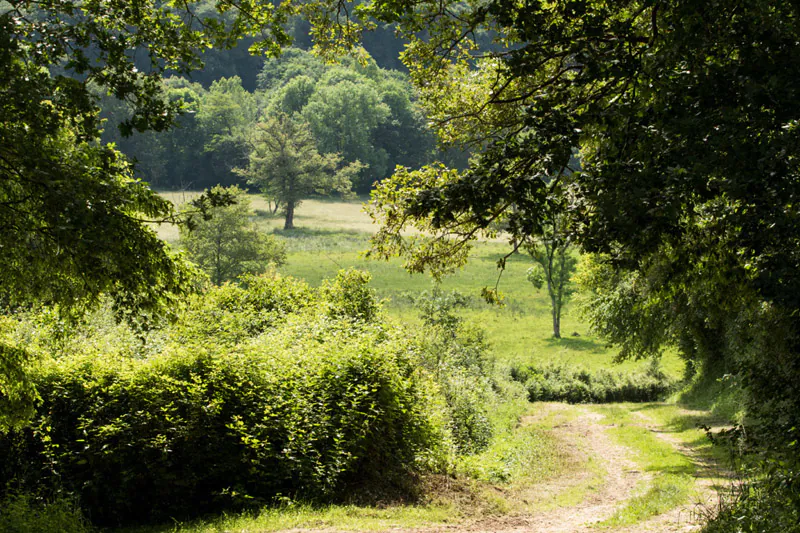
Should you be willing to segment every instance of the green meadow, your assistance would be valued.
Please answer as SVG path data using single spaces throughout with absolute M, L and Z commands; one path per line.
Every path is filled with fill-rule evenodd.
M 646 365 L 646 361 L 613 362 L 618 351 L 592 334 L 573 305 L 567 304 L 562 316 L 562 339 L 553 339 L 549 299 L 545 289 L 537 290 L 524 278 L 532 262 L 524 252 L 510 257 L 502 274 L 497 267 L 497 261 L 509 251 L 509 245 L 501 239 L 477 242 L 467 266 L 444 279 L 441 284 L 444 291 L 456 290 L 468 297 L 468 306 L 459 311 L 464 320 L 483 329 L 498 362 L 510 365 L 554 363 L 591 369 L 608 368 L 631 370 Z M 250 195 L 256 223 L 267 232 L 271 232 L 286 240 L 289 253 L 287 263 L 278 270 L 283 274 L 301 278 L 314 286 L 333 277 L 338 270 L 352 267 L 371 272 L 371 285 L 383 300 L 389 317 L 412 324 L 419 319 L 413 298 L 434 286 L 428 275 L 411 275 L 403 269 L 401 260 L 380 261 L 366 259 L 364 255 L 375 227 L 363 208 L 363 199 L 349 202 L 317 199 L 304 201 L 295 214 L 295 230 L 283 231 L 283 217 L 271 214 L 266 200 L 258 195 Z M 502 306 L 486 304 L 480 296 L 482 287 L 493 287 L 497 284 L 505 298 Z M 674 376 L 682 375 L 683 363 L 674 353 L 666 353 L 661 361 L 666 372 Z M 157 228 L 160 237 L 177 246 L 178 234 L 176 227 L 164 225 Z M 164 196 L 179 205 L 197 196 L 198 192 L 164 192 Z

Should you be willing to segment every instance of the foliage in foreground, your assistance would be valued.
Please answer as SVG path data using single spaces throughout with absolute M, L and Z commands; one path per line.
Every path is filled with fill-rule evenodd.
M 702 531 L 708 533 L 782 532 L 795 533 L 800 531 L 800 476 L 796 470 L 792 472 L 782 469 L 776 469 L 759 481 L 748 483 L 734 490 L 733 499 L 722 504 L 717 515 L 711 518 Z
M 7 533 L 46 532 L 73 533 L 88 533 L 92 530 L 74 501 L 61 497 L 49 502 L 27 494 L 7 494 L 0 502 L 0 532 Z
M 405 350 L 402 334 L 342 313 L 333 318 L 330 307 L 317 306 L 304 312 L 273 316 L 281 324 L 258 328 L 240 343 L 227 345 L 205 336 L 169 343 L 161 352 L 146 359 L 85 354 L 45 362 L 34 377 L 42 402 L 29 430 L 11 435 L 2 442 L 9 460 L 4 466 L 6 479 L 19 474 L 29 483 L 51 487 L 59 486 L 78 495 L 82 505 L 95 522 L 104 524 L 191 515 L 201 509 L 208 511 L 267 501 L 281 494 L 317 498 L 330 497 L 350 481 L 380 472 L 386 476 L 414 469 L 417 457 L 426 448 L 433 429 L 425 415 L 422 384 Z M 274 298 L 249 299 L 228 287 L 228 309 L 240 306 L 259 316 L 275 311 Z M 269 283 L 262 283 L 260 295 L 269 291 Z
M 524 384 L 530 401 L 562 401 L 570 403 L 605 403 L 628 402 L 646 402 L 662 400 L 676 389 L 677 381 L 666 374 L 654 362 L 644 371 L 629 373 L 615 372 L 603 369 L 596 371 L 592 371 L 556 365 L 515 367 L 511 369 L 511 378 Z
M 366 493 L 407 494 L 417 471 L 447 472 L 454 468 L 456 454 L 483 450 L 501 425 L 515 423 L 518 412 L 507 408 L 501 424 L 489 422 L 490 412 L 500 410 L 506 397 L 517 398 L 517 389 L 493 379 L 483 343 L 465 331 L 431 329 L 417 336 L 386 323 L 368 283 L 369 275 L 349 270 L 315 291 L 296 279 L 267 276 L 245 276 L 242 286 L 226 284 L 194 299 L 174 327 L 149 337 L 147 350 L 116 335 L 102 336 L 95 325 L 56 341 L 47 327 L 25 329 L 26 340 L 48 355 L 32 374 L 41 402 L 29 428 L 6 434 L 0 441 L 0 451 L 7 460 L 0 467 L 2 480 L 26 492 L 73 493 L 94 524 L 105 525 L 182 518 L 215 511 L 246 508 L 288 497 L 311 501 L 340 501 Z M 36 339 L 40 329 L 48 338 Z

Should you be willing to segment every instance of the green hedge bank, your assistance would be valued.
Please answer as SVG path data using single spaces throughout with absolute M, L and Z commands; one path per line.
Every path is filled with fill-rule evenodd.
M 143 357 L 130 355 L 129 342 L 117 342 L 93 332 L 70 342 L 81 349 L 66 349 L 43 358 L 31 375 L 41 399 L 29 428 L 0 435 L 0 496 L 4 493 L 69 494 L 76 498 L 88 519 L 97 526 L 149 522 L 187 517 L 270 502 L 283 497 L 328 501 L 348 492 L 348 487 L 376 481 L 385 485 L 405 478 L 433 453 L 444 437 L 444 425 L 431 410 L 437 389 L 411 359 L 416 357 L 407 333 L 380 323 L 376 301 L 366 286 L 369 276 L 350 270 L 316 291 L 291 279 L 252 278 L 247 289 L 229 286 L 213 289 L 184 312 L 182 320 L 159 339 L 158 350 Z
M 86 357 L 54 362 L 43 368 L 36 382 L 42 401 L 31 429 L 9 435 L 2 442 L 5 473 L 39 485 L 58 486 L 77 495 L 85 511 L 94 524 L 128 523 L 186 516 L 270 500 L 280 495 L 309 498 L 329 497 L 344 485 L 370 472 L 387 475 L 412 468 L 417 454 L 425 448 L 430 430 L 420 406 L 420 390 L 412 369 L 380 331 L 354 333 L 340 329 L 337 346 L 310 339 L 288 348 L 267 342 L 239 351 L 216 353 L 210 350 L 175 351 L 147 361 Z

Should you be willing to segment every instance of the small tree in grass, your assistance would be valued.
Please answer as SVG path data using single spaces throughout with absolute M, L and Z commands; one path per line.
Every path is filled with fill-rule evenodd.
M 236 169 L 237 173 L 246 178 L 248 183 L 257 186 L 268 199 L 280 205 L 285 215 L 284 229 L 294 229 L 294 211 L 302 200 L 313 194 L 329 194 L 334 191 L 346 195 L 351 192 L 352 180 L 364 166 L 358 161 L 339 167 L 341 156 L 335 153 L 319 154 L 316 142 L 307 124 L 295 120 L 284 113 L 256 125 L 252 135 L 248 169 Z
M 226 188 L 217 186 L 210 190 L 212 194 L 221 195 L 230 194 L 236 203 L 209 209 L 207 217 L 193 219 L 187 227 L 181 226 L 180 242 L 187 252 L 191 260 L 198 264 L 210 277 L 213 283 L 218 285 L 246 273 L 259 273 L 265 271 L 270 264 L 279 266 L 286 262 L 286 246 L 274 236 L 261 232 L 250 220 L 252 213 L 245 191 L 235 186 Z
M 551 308 L 553 327 L 553 336 L 561 339 L 561 314 L 564 304 L 573 293 L 573 289 L 570 284 L 570 279 L 576 269 L 577 260 L 570 251 L 570 240 L 568 235 L 566 217 L 557 215 L 547 220 L 543 226 L 543 234 L 538 241 L 529 241 L 526 247 L 527 251 L 535 262 L 527 271 L 527 280 L 539 290 L 546 284 L 551 303 Z

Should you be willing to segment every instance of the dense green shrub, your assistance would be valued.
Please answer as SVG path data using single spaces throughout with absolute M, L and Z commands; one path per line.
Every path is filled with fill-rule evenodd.
M 93 523 L 104 525 L 182 517 L 265 502 L 283 496 L 331 500 L 348 493 L 347 487 L 370 481 L 387 484 L 405 477 L 423 462 L 442 462 L 433 455 L 449 452 L 441 443 L 448 438 L 446 424 L 436 421 L 436 388 L 418 367 L 415 344 L 405 332 L 369 320 L 377 317 L 379 306 L 365 285 L 369 278 L 347 271 L 318 293 L 296 279 L 257 275 L 242 280 L 246 286 L 223 285 L 196 299 L 181 316 L 181 322 L 163 334 L 161 351 L 137 358 L 114 348 L 112 339 L 103 338 L 108 344 L 80 355 L 69 349 L 64 355 L 46 358 L 32 376 L 41 399 L 30 428 L 0 436 L 0 487 L 12 479 L 25 490 L 59 490 L 74 494 Z
M 584 369 L 553 365 L 539 367 L 531 365 L 524 367 L 515 367 L 511 369 L 511 376 L 515 380 L 525 384 L 530 401 L 562 401 L 574 403 L 648 402 L 662 399 L 674 390 L 678 381 L 671 378 L 653 365 L 645 371 L 630 373 L 613 372 L 603 369 L 594 372 Z
M 241 278 L 241 284 L 228 284 L 212 287 L 204 294 L 194 298 L 181 317 L 177 325 L 170 329 L 170 335 L 173 340 L 182 344 L 193 343 L 202 343 L 212 340 L 216 344 L 234 345 L 258 335 L 277 324 L 289 314 L 300 312 L 316 304 L 317 300 L 316 292 L 303 281 L 290 277 L 282 277 L 276 273 L 263 275 L 246 275 Z
M 371 276 L 368 272 L 352 269 L 347 270 L 340 270 L 333 281 L 324 281 L 320 290 L 321 297 L 326 303 L 327 314 L 333 318 L 348 318 L 353 320 L 372 321 L 379 317 L 380 309 L 380 304 L 373 289 L 368 286 Z
M 484 377 L 478 377 L 462 369 L 453 368 L 448 372 L 440 376 L 439 383 L 447 405 L 449 421 L 448 425 L 457 448 L 460 453 L 473 453 L 485 449 L 489 444 L 493 436 L 493 430 L 488 410 L 492 392 L 489 380 Z
M 47 532 L 70 533 L 89 533 L 92 529 L 82 515 L 78 506 L 73 501 L 63 498 L 59 498 L 49 501 L 27 494 L 14 493 L 6 495 L 0 502 L 0 533 L 38 533 Z
M 800 408 L 797 390 L 800 373 L 800 363 L 787 351 L 765 346 L 766 342 L 780 344 L 790 337 L 756 339 L 751 348 L 762 347 L 764 355 L 759 358 L 754 357 L 740 364 L 737 377 L 746 385 L 739 393 L 745 406 L 744 415 L 733 429 L 712 435 L 712 440 L 729 448 L 740 480 L 732 489 L 731 493 L 702 530 L 707 533 L 772 532 L 800 532 L 800 455 L 797 450 L 800 439 Z
M 30 352 L 17 346 L 9 333 L 13 328 L 13 320 L 0 315 L 0 431 L 22 424 L 31 415 L 33 403 L 36 397 L 35 388 L 28 374 L 28 368 L 32 363 L 34 358 Z
M 79 496 L 82 505 L 95 523 L 108 524 L 186 516 L 271 499 L 280 494 L 310 498 L 329 498 L 364 471 L 388 473 L 414 468 L 415 458 L 431 436 L 412 367 L 402 354 L 402 343 L 380 328 L 351 329 L 350 324 L 298 322 L 237 352 L 175 349 L 150 360 L 74 358 L 49 363 L 36 378 L 42 401 L 32 429 L 7 436 L 2 448 L 22 463 L 14 469 L 26 473 L 31 484 L 60 485 Z

